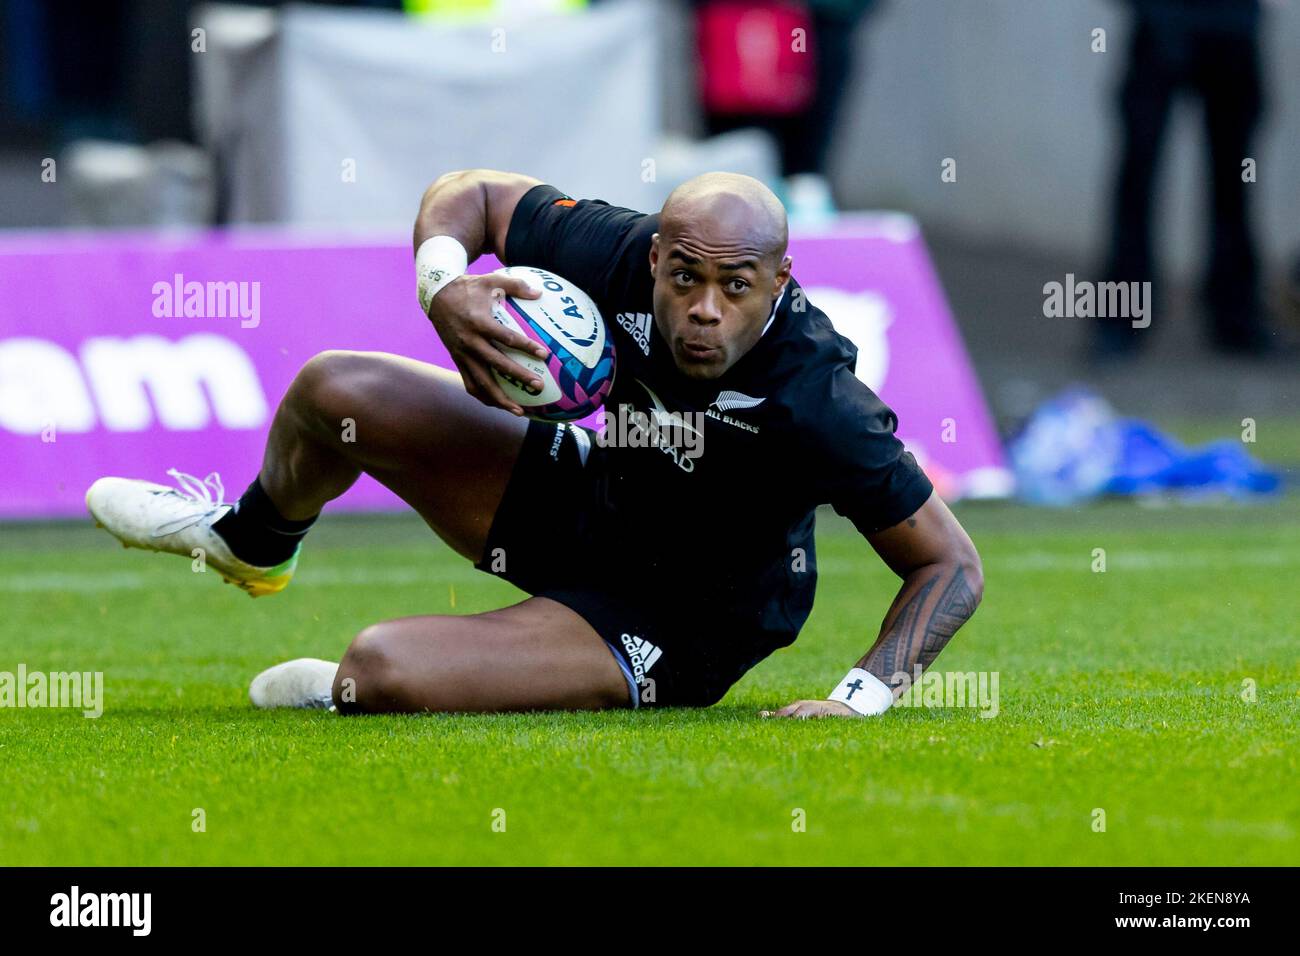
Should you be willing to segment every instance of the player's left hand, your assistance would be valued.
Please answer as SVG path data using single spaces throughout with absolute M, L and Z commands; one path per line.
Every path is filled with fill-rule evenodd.
M 790 704 L 776 711 L 760 711 L 760 717 L 789 717 L 805 719 L 810 718 L 818 718 L 831 716 L 838 717 L 859 717 L 863 716 L 842 702 L 831 700 L 801 700 Z

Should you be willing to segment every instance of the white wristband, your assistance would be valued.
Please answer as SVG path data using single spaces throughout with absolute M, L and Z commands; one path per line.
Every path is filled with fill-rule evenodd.
M 454 238 L 445 234 L 427 238 L 417 249 L 415 260 L 417 275 L 417 286 L 419 301 L 422 309 L 427 316 L 434 296 L 453 280 L 466 273 L 468 266 L 467 250 Z
M 875 676 L 860 668 L 852 668 L 827 699 L 842 702 L 857 712 L 865 716 L 876 716 L 885 713 L 893 705 L 894 699 L 892 690 Z

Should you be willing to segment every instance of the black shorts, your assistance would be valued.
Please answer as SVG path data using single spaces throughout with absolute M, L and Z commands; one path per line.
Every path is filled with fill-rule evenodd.
M 637 542 L 616 539 L 602 469 L 595 465 L 601 452 L 591 431 L 577 426 L 532 421 L 489 533 L 484 555 L 475 568 L 507 580 L 529 594 L 553 599 L 578 613 L 607 642 L 628 682 L 631 706 L 707 706 L 717 702 L 740 677 L 774 648 L 736 628 L 712 620 L 707 612 L 657 589 L 644 588 L 645 576 L 639 573 Z

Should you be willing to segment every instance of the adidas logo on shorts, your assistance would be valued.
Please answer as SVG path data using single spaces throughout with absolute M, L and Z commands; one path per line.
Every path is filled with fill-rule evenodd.
M 633 671 L 634 678 L 638 684 L 644 684 L 645 675 L 662 655 L 662 650 L 644 639 L 623 633 L 620 638 L 629 656 Z

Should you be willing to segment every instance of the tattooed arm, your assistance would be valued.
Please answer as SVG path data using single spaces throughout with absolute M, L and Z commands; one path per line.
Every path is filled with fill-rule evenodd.
M 904 581 L 884 620 L 874 646 L 855 664 L 893 689 L 895 698 L 909 685 L 894 675 L 902 673 L 915 680 L 914 667 L 928 668 L 955 633 L 974 612 L 982 597 L 983 581 L 980 558 L 964 529 L 936 494 L 911 517 L 893 527 L 870 536 L 868 540 L 887 565 Z M 855 711 L 837 700 L 796 701 L 773 715 L 788 717 L 829 716 L 859 716 Z
M 903 579 L 903 585 L 883 621 L 879 638 L 857 665 L 898 691 L 901 681 L 894 676 L 903 672 L 912 680 L 915 664 L 927 669 L 957 631 L 974 612 L 982 597 L 983 583 L 981 561 L 966 532 L 937 495 L 932 495 L 925 505 L 903 523 L 872 536 L 869 540 L 882 559 Z

